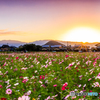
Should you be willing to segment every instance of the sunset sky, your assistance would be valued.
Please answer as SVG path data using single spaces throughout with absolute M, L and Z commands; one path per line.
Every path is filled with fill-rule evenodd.
M 32 42 L 38 40 L 45 40 L 49 39 L 58 40 L 71 41 L 96 42 L 100 42 L 100 1 L 98 0 L 0 0 L 0 40 L 18 40 L 24 42 Z

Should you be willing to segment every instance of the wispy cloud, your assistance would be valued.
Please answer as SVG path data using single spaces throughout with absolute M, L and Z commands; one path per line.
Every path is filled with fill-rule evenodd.
M 11 35 L 26 35 L 26 32 L 16 31 L 12 31 L 4 30 L 0 30 L 0 36 Z
M 0 30 L 0 32 L 5 32 L 9 30 L 5 29 L 4 30 Z

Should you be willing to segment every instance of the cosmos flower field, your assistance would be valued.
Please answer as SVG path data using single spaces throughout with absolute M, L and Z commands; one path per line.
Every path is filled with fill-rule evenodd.
M 92 52 L 84 53 L 72 52 L 66 53 L 68 52 L 35 52 L 33 53 L 8 53 L 10 54 L 2 53 L 0 55 L 0 98 L 7 98 L 7 100 L 73 100 L 71 99 L 78 100 L 99 100 L 99 95 L 97 96 L 70 96 L 70 92 L 72 91 L 81 92 L 96 92 L 100 95 L 100 53 L 98 52 Z

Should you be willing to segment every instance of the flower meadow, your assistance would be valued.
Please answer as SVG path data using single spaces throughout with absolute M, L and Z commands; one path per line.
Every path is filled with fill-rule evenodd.
M 83 53 L 73 52 L 66 53 L 68 52 L 33 52 L 31 53 L 8 53 L 10 54 L 2 53 L 0 55 L 0 98 L 7 98 L 7 100 L 74 100 L 98 100 L 100 99 L 99 95 L 97 96 L 70 96 L 70 92 L 75 91 L 79 93 L 80 92 L 96 92 L 100 95 L 100 53 L 98 52 L 87 52 Z

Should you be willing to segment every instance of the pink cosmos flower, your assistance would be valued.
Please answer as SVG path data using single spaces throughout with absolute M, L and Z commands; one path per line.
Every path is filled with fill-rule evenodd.
M 31 93 L 30 89 L 27 93 L 24 94 L 27 95 L 27 96 L 31 94 Z
M 30 97 L 28 96 L 23 95 L 23 96 L 18 98 L 18 100 L 30 100 Z
M 100 79 L 100 76 L 98 76 L 94 79 L 98 79 L 96 78 Z
M 49 64 L 50 66 L 52 62 L 49 62 Z
M 58 94 L 57 94 L 53 96 L 51 97 L 54 98 L 58 96 Z
M 49 64 L 45 65 L 45 68 L 49 67 L 48 66 L 48 65 Z
M 96 65 L 97 62 L 95 61 L 94 60 L 93 65 Z
M 33 66 L 34 65 L 31 65 L 31 69 Z
M 26 67 L 27 68 L 22 67 L 24 68 L 20 68 L 24 70 L 29 69 Z
M 57 78 L 54 78 L 55 81 Z
M 7 74 L 9 72 L 7 71 L 4 73 Z
M 43 84 L 42 86 L 45 88 L 47 87 Z
M 6 90 L 6 94 L 12 94 L 12 90 L 10 88 Z
M 47 99 L 50 99 L 50 96 L 48 96 Z
M 74 66 L 71 64 L 69 64 L 69 67 Z
M 9 88 L 11 85 L 9 85 L 5 88 Z
M 66 87 L 68 85 L 67 81 L 66 84 L 65 82 L 63 86 Z
M 15 68 L 14 71 L 17 71 L 19 69 Z
M 94 83 L 95 87 L 100 87 L 99 83 L 97 82 Z
M 100 76 L 100 73 L 97 75 Z
M 90 79 L 92 78 L 88 79 L 88 81 L 92 80 Z
M 94 73 L 93 72 L 92 70 L 90 74 Z
M 48 96 L 47 99 L 44 100 L 49 100 L 50 98 L 50 96 Z
M 59 62 L 60 65 L 62 62 Z
M 66 100 L 70 95 L 67 95 L 64 99 Z
M 23 81 L 21 82 L 25 83 L 29 80 L 27 79 L 23 79 Z
M 67 68 L 71 70 L 71 67 L 69 67 Z
M 3 66 L 6 66 L 6 62 L 5 62 Z
M 52 86 L 56 87 L 58 85 L 56 84 Z
M 77 97 L 75 96 L 73 97 L 71 98 L 74 99 Z

